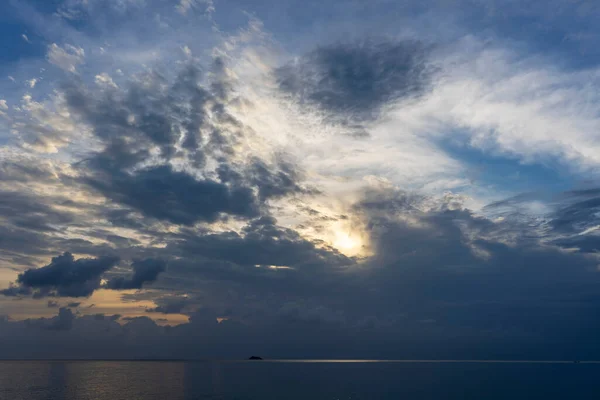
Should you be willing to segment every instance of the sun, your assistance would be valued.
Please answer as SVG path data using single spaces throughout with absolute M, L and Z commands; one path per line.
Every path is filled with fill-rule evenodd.
M 348 257 L 355 258 L 357 262 L 365 260 L 372 255 L 369 234 L 361 220 L 352 216 L 348 217 L 349 212 L 343 208 L 326 208 L 321 205 L 315 205 L 311 204 L 310 209 L 321 218 L 317 220 L 311 220 L 312 215 L 306 220 L 301 219 L 294 221 L 294 227 L 301 236 L 312 242 L 318 247 L 322 247 L 329 250 L 334 250 Z
M 359 236 L 348 231 L 336 231 L 332 243 L 333 247 L 342 253 L 348 256 L 354 256 L 360 254 L 363 248 L 363 244 L 361 239 Z

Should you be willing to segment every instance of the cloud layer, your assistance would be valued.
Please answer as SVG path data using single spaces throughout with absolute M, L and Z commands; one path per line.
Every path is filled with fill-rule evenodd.
M 585 35 L 574 35 L 573 26 L 585 18 L 566 11 L 557 19 L 547 13 L 548 5 L 503 7 L 508 19 L 492 13 L 498 2 L 458 2 L 471 12 L 467 16 L 434 1 L 408 7 L 384 1 L 354 4 L 285 1 L 272 5 L 242 1 L 220 5 L 204 1 L 65 1 L 44 8 L 33 2 L 11 3 L 11 17 L 29 29 L 14 34 L 28 50 L 7 55 L 0 65 L 7 78 L 0 88 L 0 242 L 0 352 L 8 357 L 78 357 L 230 357 L 258 353 L 273 357 L 556 358 L 599 354 L 596 343 L 600 213 L 598 138 L 598 51 L 572 53 L 598 34 L 590 24 Z M 545 43 L 536 27 L 552 20 L 560 40 Z M 505 21 L 524 16 L 534 22 L 518 29 Z

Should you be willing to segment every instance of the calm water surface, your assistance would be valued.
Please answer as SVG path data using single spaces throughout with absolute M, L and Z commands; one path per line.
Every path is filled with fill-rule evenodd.
M 226 400 L 283 399 L 326 399 L 330 400 L 391 399 L 476 399 L 480 400 L 499 399 L 600 399 L 600 364 L 588 364 L 408 363 L 387 363 L 243 362 L 109 362 L 105 361 L 75 362 L 22 362 L 0 361 L 0 400 L 163 400 L 220 399 Z

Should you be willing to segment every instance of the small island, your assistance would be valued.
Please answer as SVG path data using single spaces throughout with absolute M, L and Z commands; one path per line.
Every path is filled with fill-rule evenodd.
M 251 360 L 264 360 L 260 357 L 256 356 L 252 356 L 248 359 Z

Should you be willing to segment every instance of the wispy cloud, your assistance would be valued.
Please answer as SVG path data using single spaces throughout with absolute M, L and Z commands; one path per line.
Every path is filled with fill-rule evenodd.
M 49 62 L 64 70 L 72 73 L 76 72 L 78 65 L 84 62 L 85 51 L 81 48 L 67 44 L 62 47 L 54 43 L 49 46 L 47 56 Z

